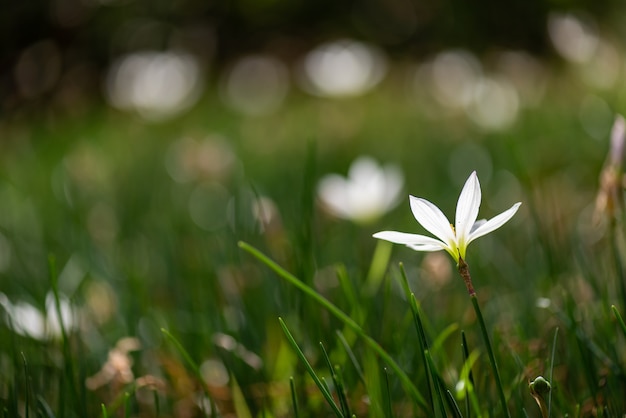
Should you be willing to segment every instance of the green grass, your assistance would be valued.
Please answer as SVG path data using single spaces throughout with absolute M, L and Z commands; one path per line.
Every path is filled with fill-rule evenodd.
M 580 103 L 589 94 L 599 95 L 617 112 L 624 112 L 624 91 L 596 92 L 584 88 L 570 75 L 558 75 L 549 86 L 544 101 L 535 108 L 523 108 L 515 125 L 503 132 L 484 132 L 461 115 L 427 116 L 396 77 L 386 81 L 378 90 L 361 98 L 335 101 L 305 97 L 295 91 L 278 114 L 250 119 L 226 110 L 210 90 L 195 110 L 172 121 L 152 124 L 98 105 L 82 109 L 80 118 L 54 113 L 29 117 L 6 116 L 0 125 L 0 290 L 14 304 L 24 301 L 44 312 L 49 293 L 56 316 L 66 296 L 82 318 L 76 326 L 63 326 L 56 338 L 38 339 L 20 334 L 3 312 L 0 333 L 0 417 L 169 417 L 222 416 L 279 417 L 335 416 L 500 417 L 505 414 L 476 315 L 462 280 L 445 253 L 445 263 L 409 249 L 377 242 L 370 235 L 384 229 L 423 232 L 412 217 L 406 199 L 394 210 L 371 224 L 359 225 L 327 216 L 315 198 L 315 185 L 322 175 L 333 172 L 345 174 L 351 161 L 362 153 L 403 167 L 406 193 L 431 199 L 451 217 L 460 187 L 459 181 L 476 168 L 483 188 L 482 216 L 491 217 L 521 199 L 521 211 L 504 227 L 472 244 L 467 256 L 511 417 L 543 416 L 528 387 L 540 375 L 550 381 L 549 409 L 551 416 L 621 416 L 626 410 L 626 328 L 622 319 L 626 311 L 620 279 L 626 254 L 621 213 L 616 223 L 593 224 L 591 218 L 609 138 L 590 139 L 579 122 Z M 221 136 L 236 158 L 229 170 L 220 174 L 188 162 L 202 153 L 192 150 L 179 163 L 191 164 L 184 181 L 172 178 L 173 145 L 185 137 L 199 141 Z M 120 339 L 136 336 L 142 347 L 121 352 L 119 374 L 93 381 Z M 262 225 L 253 216 L 253 205 L 260 196 L 271 198 L 277 208 L 271 223 Z

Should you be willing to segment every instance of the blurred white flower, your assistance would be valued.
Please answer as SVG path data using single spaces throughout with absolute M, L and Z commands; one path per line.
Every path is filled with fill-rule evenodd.
M 304 59 L 301 78 L 304 89 L 311 93 L 319 96 L 334 97 L 343 97 L 356 96 L 366 92 L 381 81 L 387 71 L 387 63 L 382 51 L 370 45 L 351 40 L 344 39 L 319 46 L 308 54 Z
M 53 293 L 48 293 L 45 304 L 45 312 L 42 312 L 37 308 L 25 302 L 18 302 L 13 305 L 6 295 L 0 292 L 0 304 L 4 309 L 6 313 L 6 319 L 15 331 L 21 335 L 30 337 L 41 341 L 60 338 L 62 334 L 61 325 L 55 304 L 55 299 Z M 78 326 L 78 321 L 73 308 L 66 296 L 60 295 L 59 297 L 61 316 L 65 328 L 68 332 L 74 329 Z
M 517 203 L 507 210 L 489 220 L 477 220 L 481 199 L 481 191 L 479 181 L 475 170 L 467 180 L 462 190 L 457 203 L 455 224 L 453 226 L 437 206 L 425 199 L 410 196 L 410 204 L 414 217 L 426 230 L 435 235 L 438 239 L 422 235 L 405 233 L 393 231 L 384 231 L 374 234 L 374 238 L 381 239 L 395 243 L 404 244 L 415 251 L 435 251 L 446 250 L 458 264 L 460 259 L 465 259 L 467 246 L 474 240 L 487 234 L 501 227 L 516 213 L 521 203 Z
M 256 55 L 243 58 L 236 62 L 231 70 L 222 81 L 220 92 L 225 102 L 235 109 L 247 115 L 253 116 L 269 114 L 278 109 L 282 104 L 289 89 L 289 75 L 286 66 L 279 60 L 270 56 Z
M 320 199 L 326 209 L 336 216 L 362 223 L 373 221 L 397 205 L 404 182 L 404 178 L 400 169 L 394 165 L 379 166 L 376 161 L 369 157 L 359 157 L 350 167 L 347 179 L 334 173 L 323 177 L 318 184 L 317 192 Z
M 472 101 L 466 109 L 466 111 L 471 120 L 481 127 L 488 130 L 496 130 L 503 129 L 511 125 L 515 120 L 517 116 L 519 107 L 519 101 L 517 92 L 511 83 L 504 79 L 500 79 L 487 77 L 483 77 L 475 86 L 473 93 Z
M 558 53 L 566 59 L 578 63 L 583 63 L 589 61 L 593 56 L 598 45 L 598 38 L 597 31 L 593 22 L 588 18 L 583 18 L 574 14 L 568 13 L 553 13 L 549 16 L 548 23 L 548 32 L 554 46 Z
M 466 108 L 471 102 L 475 93 L 476 86 L 480 81 L 482 77 L 482 68 L 481 64 L 473 54 L 463 50 L 444 51 L 436 56 L 432 63 L 431 71 L 432 93 L 437 101 L 442 105 L 449 108 Z
M 549 298 L 541 297 L 536 300 L 536 306 L 540 308 L 546 309 L 550 307 L 552 304 L 551 300 Z
M 598 43 L 591 58 L 584 62 L 579 68 L 582 79 L 588 84 L 593 87 L 601 89 L 613 89 L 620 79 L 623 69 L 622 58 L 618 49 L 610 42 L 603 39 L 598 39 Z
M 196 59 L 191 55 L 183 53 L 169 52 L 155 52 L 145 51 L 126 55 L 118 59 L 109 71 L 106 86 L 106 93 L 112 105 L 124 110 L 135 110 L 143 117 L 150 120 L 158 120 L 174 116 L 185 110 L 195 103 L 201 92 L 202 82 L 200 67 Z

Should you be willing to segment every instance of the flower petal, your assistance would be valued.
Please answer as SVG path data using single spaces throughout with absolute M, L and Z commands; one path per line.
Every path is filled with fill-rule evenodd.
M 384 167 L 385 189 L 385 197 L 387 210 L 396 206 L 399 202 L 401 193 L 404 183 L 404 178 L 401 170 L 396 165 L 388 165 Z
M 414 216 L 419 223 L 428 231 L 434 235 L 450 247 L 456 245 L 456 239 L 452 228 L 448 220 L 438 207 L 424 199 L 410 196 L 410 205 Z
M 481 201 L 481 193 L 480 184 L 475 170 L 467 180 L 461 192 L 458 200 L 456 209 L 455 226 L 457 241 L 459 248 L 465 247 L 469 242 L 469 238 L 471 230 L 477 218 Z
M 474 231 L 470 233 L 467 243 L 468 244 L 472 241 L 497 229 L 503 225 L 509 220 L 510 220 L 517 211 L 522 202 L 518 202 L 510 208 L 504 212 L 500 214 L 489 220 L 480 226 Z
M 436 251 L 447 250 L 447 249 L 442 242 L 438 245 L 418 244 L 407 244 L 406 246 L 416 251 L 432 252 Z
M 350 204 L 348 197 L 348 184 L 344 178 L 335 174 L 331 174 L 322 178 L 318 184 L 317 191 L 320 200 L 336 215 L 342 217 L 349 217 L 349 209 L 347 209 Z
M 439 249 L 443 249 L 447 246 L 445 243 L 433 238 L 427 236 L 416 234 L 405 233 L 394 231 L 383 231 L 377 233 L 373 235 L 374 238 L 381 239 L 395 243 L 399 244 L 412 245 L 419 245 L 438 246 Z
M 472 233 L 487 222 L 487 220 L 485 219 L 480 219 L 475 222 L 470 231 L 470 235 Z

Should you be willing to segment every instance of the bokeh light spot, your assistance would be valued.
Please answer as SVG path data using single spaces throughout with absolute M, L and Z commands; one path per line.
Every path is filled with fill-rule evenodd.
M 482 74 L 482 70 L 480 62 L 470 53 L 466 51 L 448 51 L 440 54 L 433 60 L 431 69 L 432 75 L 433 88 L 432 93 L 437 101 L 443 106 L 453 108 L 462 108 L 468 105 L 473 98 L 475 86 L 481 78 Z
M 270 113 L 278 109 L 285 99 L 289 87 L 288 80 L 288 71 L 283 63 L 273 57 L 257 55 L 245 57 L 236 62 L 221 84 L 222 99 L 234 109 L 248 115 L 261 115 Z
M 321 45 L 310 52 L 304 59 L 300 80 L 304 89 L 315 95 L 330 97 L 345 97 L 362 95 L 381 81 L 387 71 L 387 63 L 382 51 L 373 46 L 351 40 L 341 40 Z
M 106 85 L 106 93 L 112 105 L 123 110 L 134 110 L 147 120 L 158 120 L 168 118 L 176 115 L 187 109 L 197 101 L 203 84 L 198 63 L 191 55 L 173 52 L 138 52 L 121 57 L 114 63 L 109 72 Z
M 519 106 L 519 101 L 517 93 L 514 87 L 507 80 L 492 78 L 483 78 L 475 87 L 472 103 L 470 105 L 467 110 L 469 116 L 476 124 L 483 128 L 490 130 L 499 130 L 509 127 L 516 119 Z
M 598 37 L 596 31 L 595 26 L 590 19 L 584 19 L 571 13 L 554 13 L 549 16 L 548 23 L 548 33 L 553 44 L 558 53 L 566 59 L 571 61 L 580 63 L 585 62 L 592 58 L 598 43 Z
M 196 225 L 207 231 L 214 231 L 227 225 L 227 207 L 230 196 L 228 192 L 224 187 L 217 183 L 201 184 L 194 189 L 189 199 L 189 212 L 192 219 Z

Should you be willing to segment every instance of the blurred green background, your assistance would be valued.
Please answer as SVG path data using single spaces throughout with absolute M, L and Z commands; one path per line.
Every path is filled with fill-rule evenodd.
M 546 372 L 555 326 L 565 330 L 555 370 L 559 416 L 579 406 L 585 416 L 602 409 L 598 398 L 609 398 L 610 411 L 623 411 L 623 358 L 609 310 L 611 302 L 622 308 L 603 210 L 595 202 L 614 117 L 626 107 L 625 9 L 619 1 L 394 1 L 230 1 L 55 0 L 14 2 L 4 6 L 0 19 L 0 299 L 5 312 L 0 334 L 0 400 L 5 416 L 23 415 L 38 396 L 59 416 L 96 416 L 102 402 L 110 407 L 139 375 L 160 378 L 161 416 L 199 416 L 201 386 L 159 328 L 169 329 L 199 365 L 223 416 L 290 416 L 289 376 L 295 376 L 305 416 L 324 416 L 328 411 L 281 334 L 276 317 L 283 316 L 315 365 L 325 367 L 316 345 L 321 340 L 343 369 L 357 415 L 383 416 L 373 391 L 360 381 L 335 333 L 341 324 L 236 246 L 241 239 L 257 247 L 348 313 L 355 308 L 334 273 L 341 265 L 368 313 L 362 325 L 421 384 L 425 384 L 409 310 L 398 284 L 398 262 L 403 261 L 434 340 L 451 323 L 457 328 L 436 354 L 451 388 L 462 365 L 457 330 L 476 327 L 465 291 L 448 259 L 394 246 L 387 273 L 375 294 L 361 294 L 378 243 L 370 235 L 383 229 L 423 233 L 409 212 L 408 193 L 434 201 L 451 220 L 460 189 L 471 171 L 477 170 L 483 190 L 481 217 L 489 218 L 521 200 L 524 205 L 508 225 L 470 246 L 469 260 L 487 320 L 491 324 L 515 413 L 541 416 L 526 389 L 527 381 Z M 345 176 L 354 160 L 364 155 L 397 168 L 405 181 L 395 202 L 368 219 L 335 216 L 318 192 L 319 181 L 331 172 Z M 137 336 L 141 348 L 121 355 L 131 376 L 85 385 L 106 364 L 118 339 Z M 50 297 L 53 272 L 73 313 L 66 318 L 69 336 L 62 339 Z M 155 401 L 137 389 L 126 410 L 134 416 L 155 416 Z M 413 410 L 398 382 L 393 381 L 389 402 L 400 417 Z M 382 369 L 358 341 L 352 345 L 370 378 Z M 595 357 L 589 341 L 612 358 L 611 366 Z M 487 365 L 480 386 L 490 389 Z M 477 333 L 469 335 L 471 345 L 481 345 Z M 485 410 L 494 410 L 495 401 L 484 400 Z

